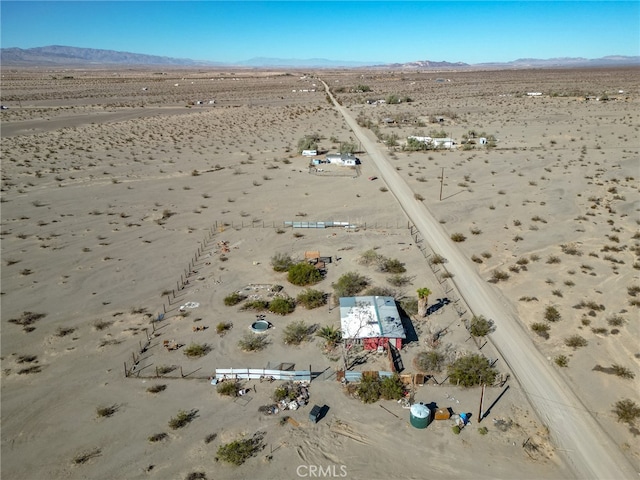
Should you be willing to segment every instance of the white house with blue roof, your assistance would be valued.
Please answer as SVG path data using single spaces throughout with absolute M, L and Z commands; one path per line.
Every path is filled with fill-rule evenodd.
M 398 349 L 402 348 L 402 343 L 406 338 L 406 333 L 394 298 L 387 296 L 359 296 L 355 297 L 341 297 L 339 301 L 342 337 L 347 340 L 351 340 L 355 343 L 362 343 L 367 350 L 374 350 L 381 346 L 386 347 L 389 342 Z

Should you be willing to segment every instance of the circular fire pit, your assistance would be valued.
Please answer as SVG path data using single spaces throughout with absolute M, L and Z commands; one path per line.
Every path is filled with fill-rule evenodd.
M 255 333 L 263 333 L 267 331 L 270 326 L 269 322 L 265 320 L 256 320 L 251 326 L 251 330 Z

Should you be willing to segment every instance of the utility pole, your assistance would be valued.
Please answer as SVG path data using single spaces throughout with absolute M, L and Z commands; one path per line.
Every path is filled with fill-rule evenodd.
M 440 197 L 439 199 L 441 202 L 442 198 L 443 189 L 444 171 L 444 167 L 442 167 L 441 182 L 440 193 Z
M 485 389 L 485 385 L 483 382 L 482 386 L 480 403 L 478 419 L 478 423 L 480 423 L 482 421 L 483 413 L 483 406 Z

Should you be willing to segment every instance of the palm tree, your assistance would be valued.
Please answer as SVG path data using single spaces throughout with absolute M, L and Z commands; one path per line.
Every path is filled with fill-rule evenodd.
M 339 328 L 331 326 L 325 326 L 318 330 L 316 335 L 322 338 L 326 341 L 326 348 L 333 348 L 340 343 L 342 338 L 342 334 Z
M 418 297 L 418 317 L 425 317 L 427 312 L 428 296 L 432 293 L 427 287 L 417 289 Z

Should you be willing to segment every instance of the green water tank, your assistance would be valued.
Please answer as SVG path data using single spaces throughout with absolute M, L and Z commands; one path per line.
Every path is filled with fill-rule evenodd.
M 430 410 L 427 406 L 422 403 L 418 403 L 411 406 L 410 411 L 410 422 L 413 427 L 421 429 L 425 428 L 429 425 L 430 421 L 431 414 Z

